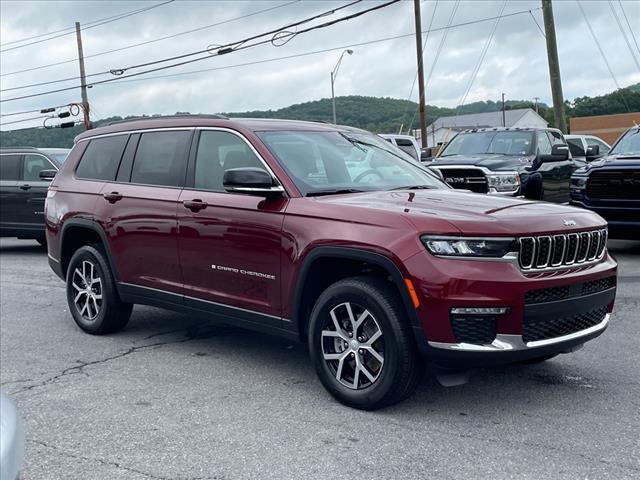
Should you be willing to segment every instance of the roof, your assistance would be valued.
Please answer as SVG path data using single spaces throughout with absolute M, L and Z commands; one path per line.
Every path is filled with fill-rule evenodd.
M 429 129 L 451 128 L 458 129 L 465 129 L 483 127 L 493 127 L 502 125 L 502 111 L 489 112 L 443 117 L 439 118 L 429 126 Z M 531 108 L 519 109 L 505 110 L 505 119 L 506 127 L 514 126 L 524 115 L 530 112 L 536 115 L 546 124 L 547 122 Z
M 466 133 L 480 132 L 503 131 L 542 131 L 540 130 L 548 131 L 552 131 L 560 133 L 562 132 L 558 129 L 550 127 L 539 128 L 535 127 L 485 127 L 483 128 L 475 128 L 459 129 L 457 130 Z

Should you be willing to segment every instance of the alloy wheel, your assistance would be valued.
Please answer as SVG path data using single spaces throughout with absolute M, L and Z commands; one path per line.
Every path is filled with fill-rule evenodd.
M 81 265 L 74 269 L 72 281 L 72 285 L 75 291 L 74 304 L 79 314 L 86 320 L 91 321 L 95 320 L 100 312 L 102 305 L 102 281 L 99 275 L 96 267 L 91 261 L 83 260 Z
M 381 374 L 384 363 L 384 340 L 383 333 L 376 319 L 369 310 L 355 303 L 344 302 L 331 309 L 323 327 L 321 338 L 323 358 L 332 373 L 339 382 L 350 389 L 358 390 L 366 388 L 374 384 Z

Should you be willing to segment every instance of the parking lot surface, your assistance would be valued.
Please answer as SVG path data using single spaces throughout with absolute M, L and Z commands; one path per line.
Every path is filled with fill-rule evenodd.
M 437 478 L 640 478 L 640 242 L 610 241 L 609 248 L 619 262 L 619 282 L 616 308 L 608 331 L 580 351 L 537 365 L 478 370 L 464 387 L 444 388 L 426 374 L 414 396 L 400 404 L 374 413 L 348 409 L 330 398 L 317 379 L 304 346 L 231 327 L 213 325 L 205 320 L 147 307 L 136 307 L 127 329 L 117 334 L 99 337 L 80 332 L 67 310 L 64 285 L 48 268 L 45 251 L 34 242 L 3 238 L 0 242 L 0 379 L 3 391 L 14 400 L 23 417 L 27 436 L 24 479 L 219 479 L 358 478 L 362 479 Z

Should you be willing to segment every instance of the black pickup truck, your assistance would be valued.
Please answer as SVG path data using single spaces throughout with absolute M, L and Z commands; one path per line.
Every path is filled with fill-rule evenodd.
M 575 171 L 571 179 L 571 205 L 586 208 L 594 211 L 607 220 L 610 237 L 621 238 L 640 239 L 640 127 L 634 127 L 628 130 L 618 140 L 607 155 Z
M 586 164 L 585 160 L 573 159 L 562 133 L 558 129 L 544 128 L 512 128 L 497 127 L 466 130 L 459 133 L 450 141 L 429 166 L 439 169 L 448 184 L 454 188 L 469 190 L 474 192 L 512 196 L 521 196 L 530 199 L 564 203 L 569 202 L 569 186 L 572 173 L 578 168 Z

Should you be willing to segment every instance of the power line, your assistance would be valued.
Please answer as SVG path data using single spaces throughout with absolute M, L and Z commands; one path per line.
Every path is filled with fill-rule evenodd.
M 82 28 L 82 30 L 86 30 L 106 24 L 144 12 L 148 11 L 173 2 L 175 0 L 167 0 L 167 1 L 147 7 L 142 8 L 134 11 L 107 19 Z M 4 49 L 0 49 L 0 53 L 3 53 L 21 48 L 45 42 L 75 33 L 75 26 L 73 31 L 62 33 L 46 38 Z
M 529 11 L 530 14 L 533 21 L 536 25 L 542 36 L 542 37 L 546 39 L 546 36 L 544 32 L 534 15 L 532 11 Z
M 315 30 L 353 19 L 399 2 L 399 0 L 392 0 L 385 3 L 327 22 L 294 32 L 290 32 L 285 29 L 310 21 L 309 19 L 303 20 L 287 26 L 225 45 L 217 46 L 215 51 L 204 57 L 200 57 L 131 74 L 94 82 L 87 86 L 99 85 L 144 74 L 176 67 L 250 48 L 268 43 L 276 45 L 275 41 L 286 43 L 296 36 Z M 73 86 L 27 95 L 0 100 L 0 103 L 35 97 L 79 88 L 79 86 Z M 193 53 L 146 63 L 118 70 L 122 73 L 127 70 L 168 61 L 174 59 L 194 55 Z M 247 45 L 248 41 L 273 34 L 273 37 Z M 330 14 L 326 12 L 311 18 L 316 18 Z M 332 9 L 331 13 L 339 9 Z M 357 3 L 362 0 L 358 0 L 352 3 Z M 206 50 L 199 53 L 210 51 Z
M 236 21 L 270 11 L 282 8 L 301 1 L 302 0 L 293 0 L 285 3 L 226 20 L 169 35 L 117 48 L 89 55 L 85 55 L 85 59 L 91 58 L 129 49 L 157 42 L 200 31 Z M 57 62 L 21 70 L 2 74 L 0 76 L 8 76 L 46 68 L 71 63 L 76 62 L 78 58 L 74 58 Z
M 640 64 L 637 59 L 634 52 L 626 33 L 623 28 L 621 21 L 613 5 L 612 0 L 609 0 L 609 6 L 615 19 L 619 29 L 626 43 L 630 53 L 639 71 L 640 71 Z
M 44 113 L 48 113 L 60 108 L 67 107 L 71 107 L 75 103 L 70 103 L 68 104 L 60 105 L 52 107 L 48 107 L 37 109 L 9 113 L 7 114 L 4 113 L 0 114 L 0 117 L 14 116 L 37 112 Z
M 594 41 L 595 42 L 603 60 L 618 90 L 620 90 L 620 86 L 610 65 L 605 54 L 604 53 L 599 41 L 598 40 L 585 12 L 580 1 L 581 0 L 576 0 L 578 6 L 586 23 L 589 30 Z M 623 92 L 619 91 L 624 104 L 628 112 L 630 112 L 630 109 L 627 103 Z
M 26 122 L 36 120 L 47 118 L 49 117 L 45 115 L 41 115 L 41 116 L 27 118 L 25 119 L 10 121 L 8 122 L 0 123 L 0 127 L 7 125 L 13 124 Z
M 625 10 L 621 1 L 622 0 L 618 0 L 621 9 L 627 25 L 639 54 L 640 54 L 640 47 L 636 38 L 635 35 L 633 28 L 631 26 Z

